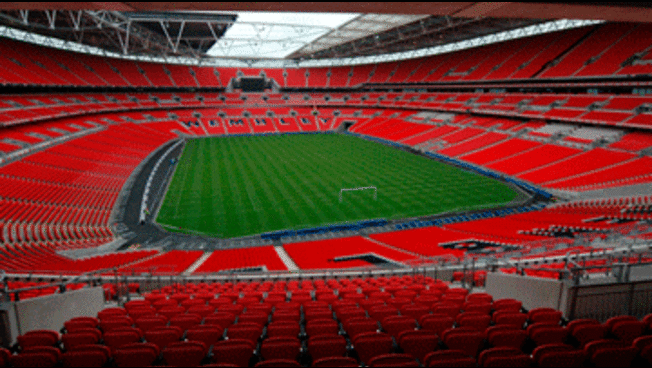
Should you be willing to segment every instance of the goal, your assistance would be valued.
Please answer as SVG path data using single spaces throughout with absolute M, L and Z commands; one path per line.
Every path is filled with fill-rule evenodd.
M 339 202 L 343 202 L 343 192 L 348 191 L 352 191 L 369 190 L 373 190 L 374 192 L 374 200 L 377 200 L 377 187 L 373 186 L 366 186 L 366 187 L 346 188 L 342 188 L 339 193 Z

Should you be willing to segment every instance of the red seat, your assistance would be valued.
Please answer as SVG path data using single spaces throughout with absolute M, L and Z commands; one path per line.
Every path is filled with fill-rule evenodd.
M 297 361 L 293 360 L 283 359 L 277 359 L 275 360 L 271 360 L 263 361 L 258 363 L 253 367 L 277 367 L 281 368 L 284 367 L 300 367 L 300 365 Z
M 201 342 L 205 344 L 207 348 L 215 344 L 222 338 L 223 334 L 223 330 L 219 326 L 205 325 L 198 325 L 188 329 L 185 336 L 187 340 L 192 341 L 197 341 Z
M 202 317 L 198 315 L 194 314 L 186 314 L 182 315 L 177 315 L 171 318 L 169 325 L 174 326 L 180 327 L 182 331 L 184 331 L 191 327 L 198 325 L 202 322 Z
M 318 335 L 309 337 L 307 345 L 309 353 L 314 361 L 329 357 L 341 357 L 346 354 L 346 340 L 343 336 L 335 335 Z
M 394 316 L 398 315 L 398 309 L 391 306 L 380 305 L 369 308 L 371 309 L 368 312 L 370 317 L 379 321 L 381 321 L 385 318 L 390 316 Z
M 456 305 L 448 304 L 441 303 L 443 304 L 438 304 L 433 307 L 433 314 L 443 314 L 448 316 L 455 319 L 460 312 L 460 306 Z
M 366 314 L 364 310 L 360 308 L 355 307 L 353 308 L 344 308 L 337 311 L 336 310 L 337 319 L 342 322 L 352 318 L 365 318 Z
M 520 312 L 522 305 L 523 304 L 519 301 L 514 299 L 498 299 L 500 300 L 495 300 L 493 303 L 493 307 L 495 311 L 502 311 L 507 310 L 511 311 Z
M 248 367 L 254 352 L 254 345 L 250 340 L 234 339 L 228 339 L 230 340 L 221 341 L 215 344 L 212 351 L 213 352 L 212 363 L 222 363 L 233 364 L 240 367 Z
M 115 307 L 113 308 L 108 308 L 101 310 L 103 311 L 98 312 L 98 317 L 100 321 L 106 318 L 110 318 L 118 316 L 124 316 L 128 315 L 126 309 L 122 308 Z
M 132 328 L 131 330 L 124 330 L 110 331 L 104 334 L 104 344 L 108 347 L 114 352 L 119 348 L 125 345 L 140 342 L 141 337 L 137 330 Z
M 185 313 L 185 309 L 183 307 L 179 306 L 168 306 L 161 308 L 158 312 L 159 314 L 166 317 L 169 320 L 174 317 L 181 314 Z
M 83 323 L 92 324 L 92 327 L 97 327 L 99 324 L 99 319 L 92 317 L 75 317 L 64 323 L 64 327 L 65 327 L 67 323 Z
M 567 326 L 567 328 L 575 340 L 579 343 L 580 347 L 582 347 L 588 343 L 594 341 L 600 340 L 605 338 L 607 333 L 606 327 L 598 323 L 595 324 L 591 323 L 587 323 L 582 325 L 576 325 L 572 326 Z
M 32 346 L 34 347 L 29 347 L 22 350 L 21 353 L 27 353 L 34 354 L 38 353 L 49 354 L 57 361 L 61 360 L 61 352 L 58 348 L 50 346 Z
M 179 341 L 182 337 L 183 333 L 179 327 L 169 326 L 165 327 L 162 327 L 152 330 L 145 332 L 144 336 L 147 342 L 155 344 L 161 350 L 165 348 L 168 344 Z
M 582 350 L 574 350 L 571 346 L 563 344 L 551 344 L 549 345 L 543 345 L 536 348 L 532 353 L 533 361 L 540 367 L 583 367 L 586 359 L 585 354 Z
M 433 331 L 427 330 L 417 330 L 413 331 L 405 331 L 400 333 L 397 339 L 400 347 L 402 348 L 404 352 L 416 358 L 421 362 L 424 362 L 424 359 L 427 354 L 437 349 L 438 337 Z
M 103 367 L 107 363 L 108 359 L 102 352 L 96 351 L 68 351 L 62 355 L 63 367 Z
M 527 315 L 519 312 L 509 311 L 508 309 L 503 311 L 497 311 L 492 315 L 492 319 L 496 325 L 511 325 L 516 326 L 522 329 L 527 320 Z
M 589 357 L 590 362 L 596 367 L 630 367 L 638 352 L 638 348 L 631 346 L 600 346 L 595 349 Z M 586 345 L 588 346 L 596 342 L 593 342 Z
M 455 329 L 450 329 L 443 332 L 442 339 L 446 346 L 452 350 L 460 350 L 466 353 L 466 355 L 473 357 L 477 356 L 478 353 L 484 342 L 484 333 L 475 330 L 471 328 L 459 328 Z
M 163 358 L 167 365 L 172 366 L 199 366 L 206 355 L 207 347 L 203 342 L 197 341 L 187 341 L 183 342 L 175 342 L 168 345 L 162 352 Z
M 115 350 L 113 354 L 114 362 L 117 367 L 140 367 L 152 365 L 159 355 L 159 350 L 156 345 L 149 343 L 135 343 L 133 344 L 125 345 Z
M 14 355 L 9 357 L 9 362 L 12 367 L 53 367 L 57 364 L 57 360 L 50 354 L 42 352 L 38 352 L 28 353 L 30 352 Z
M 312 336 L 328 334 L 338 335 L 339 331 L 339 325 L 335 320 L 331 319 L 316 319 L 314 320 L 307 321 L 305 328 L 307 336 Z
M 616 324 L 617 323 L 625 321 L 638 321 L 637 317 L 626 315 L 622 316 L 618 316 L 610 318 L 605 322 L 605 326 L 606 326 L 609 332 L 611 332 L 611 331 Z
M 90 332 L 77 332 L 75 333 L 70 333 L 62 335 L 62 341 L 63 345 L 66 350 L 70 350 L 79 345 L 92 344 L 97 344 L 101 338 L 98 335 Z
M 259 313 L 254 313 L 247 313 L 243 314 L 238 317 L 238 323 L 255 323 L 264 326 L 267 324 L 269 318 L 267 314 Z
M 318 368 L 337 367 L 358 367 L 359 365 L 356 360 L 350 357 L 326 357 L 313 361 L 312 367 Z
M 144 317 L 141 317 L 135 320 L 135 325 L 144 332 L 160 327 L 163 327 L 167 325 L 167 319 L 163 316 L 148 316 Z
M 637 338 L 641 336 L 646 331 L 646 326 L 643 322 L 639 321 L 633 321 L 620 321 L 615 323 L 611 329 L 611 333 L 620 340 L 627 342 L 633 342 Z
M 426 355 L 424 363 L 424 366 L 429 367 L 476 367 L 476 360 L 468 355 L 463 351 L 457 350 L 440 350 L 438 351 L 432 352 Z
M 369 332 L 375 332 L 378 330 L 378 326 L 377 321 L 367 318 L 355 318 L 347 321 L 344 326 L 349 337 L 353 339 L 358 335 Z
M 474 293 L 467 295 L 466 301 L 469 302 L 477 302 L 488 303 L 492 303 L 493 299 L 493 297 L 487 293 Z
M 262 332 L 262 327 L 258 325 L 254 324 L 237 324 L 230 326 L 227 330 L 227 337 L 230 339 L 242 339 L 247 340 L 251 342 L 255 345 L 260 337 Z
M 219 312 L 214 314 L 206 316 L 204 319 L 204 325 L 216 325 L 222 328 L 226 328 L 235 322 L 236 317 L 234 314 L 225 312 Z
M 385 354 L 391 353 L 393 342 L 391 336 L 385 333 L 367 332 L 358 335 L 352 340 L 359 357 L 362 362 L 367 363 L 374 357 Z
M 164 308 L 169 307 L 174 307 L 178 306 L 178 304 L 175 300 L 163 299 L 164 300 L 159 300 L 154 302 L 152 305 L 157 311 L 159 311 Z
M 420 367 L 412 355 L 406 354 L 383 354 L 385 355 L 376 356 L 370 360 L 368 366 L 371 367 Z
M 483 351 L 480 355 L 478 361 L 479 366 L 484 367 L 530 367 L 532 363 L 532 359 L 529 356 L 517 349 L 509 347 L 501 347 L 499 348 L 494 348 Z
M 93 344 L 95 345 L 79 345 L 75 347 L 72 351 L 98 352 L 102 354 L 106 357 L 107 360 L 111 358 L 112 354 L 111 353 L 111 349 L 104 345 L 97 345 Z
M 522 349 L 528 337 L 526 331 L 518 329 L 517 330 L 515 326 L 503 325 L 509 329 L 507 329 L 488 331 L 487 334 L 487 339 L 490 345 L 494 347 L 510 347 L 518 349 Z M 491 326 L 488 330 L 493 328 Z M 494 326 L 497 327 L 503 327 L 501 326 Z
M 267 336 L 271 337 L 288 336 L 293 337 L 297 337 L 301 330 L 299 323 L 294 321 L 277 321 L 270 323 L 267 327 Z
M 56 331 L 46 330 L 34 330 L 26 333 L 17 337 L 18 344 L 22 349 L 26 348 L 38 346 L 52 346 L 56 345 L 59 341 L 59 335 Z
M 407 331 L 411 331 L 416 329 L 417 325 L 415 320 L 411 318 L 403 316 L 391 316 L 385 318 L 381 323 L 384 330 L 389 334 L 396 339 L 401 332 Z
M 190 314 L 195 314 L 201 316 L 202 318 L 212 314 L 215 310 L 215 308 L 211 306 L 203 305 L 194 305 L 189 308 L 188 307 L 187 313 Z
M 112 316 L 101 320 L 99 326 L 101 330 L 105 333 L 110 331 L 113 329 L 123 327 L 130 327 L 133 325 L 133 321 L 130 317 L 122 316 Z
M 481 314 L 470 312 L 466 312 L 457 316 L 456 321 L 458 326 L 463 327 L 470 327 L 474 328 L 479 331 L 484 331 L 490 325 L 491 321 L 491 317 L 487 314 Z
M 64 327 L 66 331 L 66 332 L 70 333 L 71 332 L 75 332 L 80 329 L 92 328 L 96 328 L 99 323 L 99 320 L 97 324 L 91 321 L 86 321 L 82 320 L 80 321 L 69 321 L 64 323 Z
M 266 360 L 284 359 L 291 360 L 296 360 L 300 352 L 301 344 L 297 337 L 274 337 L 263 340 L 261 348 L 261 356 Z
M 531 340 L 537 345 L 544 345 L 549 344 L 564 343 L 569 332 L 564 328 L 560 326 L 552 324 L 547 324 L 543 323 L 529 326 L 527 330 L 528 335 Z
M 422 330 L 430 330 L 435 332 L 439 337 L 446 330 L 452 328 L 455 320 L 451 317 L 446 315 L 427 315 L 423 316 L 419 322 Z
M 558 324 L 562 316 L 562 312 L 555 310 L 551 308 L 536 308 L 528 311 L 528 320 L 532 323 L 539 323 L 543 322 L 550 323 L 554 323 Z
M 418 321 L 422 316 L 429 314 L 429 308 L 424 305 L 412 304 L 414 305 L 404 305 L 400 310 L 402 315 L 413 319 Z

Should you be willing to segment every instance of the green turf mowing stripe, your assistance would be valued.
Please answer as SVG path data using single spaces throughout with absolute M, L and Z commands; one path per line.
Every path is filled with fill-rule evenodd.
M 198 232 L 228 238 L 286 229 L 297 229 L 376 218 L 398 218 L 424 216 L 450 211 L 500 205 L 512 201 L 517 192 L 501 182 L 429 159 L 377 143 L 350 136 L 330 134 L 312 134 L 308 135 L 284 135 L 219 137 L 188 140 L 158 216 L 158 222 L 183 232 Z M 340 188 L 377 186 L 377 200 L 373 200 L 373 190 L 343 192 L 343 202 L 339 202 Z

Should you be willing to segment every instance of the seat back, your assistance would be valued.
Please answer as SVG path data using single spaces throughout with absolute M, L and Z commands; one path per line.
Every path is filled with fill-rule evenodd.
M 301 348 L 301 343 L 297 337 L 272 337 L 264 340 L 261 347 L 261 355 L 265 360 L 280 359 L 296 360 Z
M 162 352 L 163 358 L 167 365 L 172 366 L 199 366 L 206 355 L 207 349 L 206 345 L 202 342 L 198 341 L 186 341 L 184 342 L 175 342 L 168 345 Z
M 357 335 L 353 340 L 354 345 L 361 361 L 367 363 L 373 358 L 380 355 L 391 353 L 393 342 L 391 336 L 385 333 L 367 332 Z
M 342 336 L 328 334 L 330 335 L 319 335 L 310 337 L 307 344 L 309 353 L 314 361 L 329 357 L 343 357 L 346 353 L 346 339 Z

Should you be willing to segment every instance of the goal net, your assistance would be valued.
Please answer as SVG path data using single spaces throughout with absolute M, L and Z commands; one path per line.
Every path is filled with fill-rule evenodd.
M 373 190 L 374 192 L 374 200 L 377 200 L 377 188 L 374 186 L 368 186 L 366 187 L 346 188 L 342 188 L 339 193 L 339 202 L 343 202 L 343 193 L 349 191 L 354 191 Z

